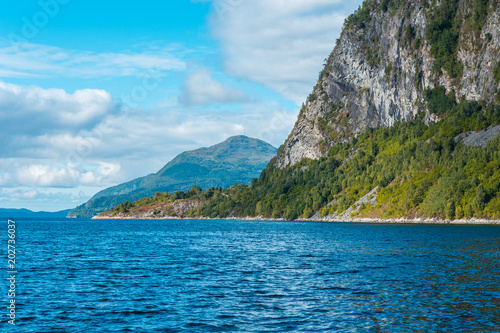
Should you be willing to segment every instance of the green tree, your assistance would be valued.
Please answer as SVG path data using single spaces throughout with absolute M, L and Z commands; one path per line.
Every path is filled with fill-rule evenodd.
M 198 195 L 202 193 L 204 191 L 198 186 L 194 185 L 194 187 L 193 185 L 189 191 L 188 197 L 189 195 L 189 197 Z
M 483 186 L 483 185 L 480 184 L 476 189 L 476 192 L 474 200 L 475 207 L 478 212 L 482 212 L 484 210 L 486 203 L 486 192 Z
M 452 220 L 455 218 L 455 202 L 451 201 L 446 205 L 445 211 L 445 215 L 447 219 Z
M 256 205 L 255 212 L 257 215 L 261 215 L 262 213 L 262 202 L 260 201 L 258 201 Z

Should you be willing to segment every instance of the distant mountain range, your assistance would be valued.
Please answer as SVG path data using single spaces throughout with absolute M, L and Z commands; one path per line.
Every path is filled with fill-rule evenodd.
M 191 151 L 183 152 L 168 163 L 157 173 L 138 178 L 122 184 L 108 188 L 96 194 L 86 203 L 70 211 L 67 217 L 91 217 L 126 201 L 133 201 L 153 195 L 158 192 L 188 191 L 194 184 L 204 189 L 215 187 L 229 187 L 235 184 L 249 184 L 253 178 L 257 178 L 268 163 L 276 154 L 277 149 L 264 141 L 244 136 L 233 136 L 223 142 L 207 148 L 201 148 Z
M 32 217 L 47 217 L 56 218 L 65 217 L 69 214 L 70 209 L 53 212 L 46 212 L 44 211 L 36 212 L 26 209 L 18 209 L 0 208 L 0 218 L 9 218 Z

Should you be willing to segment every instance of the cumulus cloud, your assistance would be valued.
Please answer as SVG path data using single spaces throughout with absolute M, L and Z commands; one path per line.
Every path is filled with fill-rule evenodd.
M 113 108 L 113 100 L 110 94 L 104 90 L 90 89 L 77 90 L 73 94 L 69 94 L 62 89 L 43 89 L 39 87 L 25 87 L 8 83 L 0 82 L 0 120 L 5 127 L 18 128 L 20 125 L 23 129 L 27 127 L 36 132 L 50 128 L 63 128 L 84 126 L 102 118 L 107 113 Z
M 23 167 L 17 171 L 17 179 L 21 185 L 49 187 L 71 187 L 76 185 L 76 180 L 79 175 L 78 171 L 73 167 L 69 166 L 66 168 L 51 168 L 50 166 L 37 164 L 38 165 L 29 165 Z
M 207 89 L 196 99 L 207 104 L 179 104 L 172 100 L 155 109 L 125 108 L 115 104 L 109 92 L 102 90 L 79 90 L 69 93 L 61 89 L 48 89 L 32 86 L 22 86 L 0 82 L 0 121 L 2 128 L 0 135 L 0 187 L 12 194 L 0 199 L 0 207 L 20 206 L 54 210 L 73 207 L 84 202 L 89 196 L 74 196 L 75 191 L 83 187 L 92 188 L 87 192 L 91 195 L 100 189 L 155 172 L 181 152 L 218 143 L 230 136 L 244 134 L 265 140 L 276 146 L 280 145 L 286 137 L 296 118 L 296 111 L 284 109 L 279 103 L 263 101 L 238 105 L 231 111 L 208 103 L 226 103 L 234 99 L 234 95 L 244 100 L 249 98 L 238 90 L 230 89 L 215 80 L 208 70 L 203 69 L 193 73 L 197 88 L 207 83 L 218 88 Z M 57 194 L 45 194 L 54 190 L 62 190 Z
M 239 106 L 237 111 L 226 111 L 208 106 L 190 106 L 188 112 L 186 106 L 170 104 L 168 108 L 159 108 L 151 110 L 127 109 L 116 110 L 110 94 L 100 90 L 78 91 L 71 95 L 63 90 L 29 87 L 0 83 L 0 120 L 5 126 L 0 135 L 0 186 L 70 187 L 112 185 L 157 171 L 172 158 L 183 151 L 217 143 L 233 135 L 245 134 L 263 139 L 275 145 L 281 144 L 292 126 L 296 116 L 295 111 L 285 110 L 276 103 L 255 103 Z
M 290 1 L 280 0 L 273 1 L 261 0 L 248 1 L 238 0 L 215 0 L 211 23 L 213 35 L 221 42 L 225 67 L 229 74 L 265 85 L 298 104 L 303 102 L 314 86 L 323 61 L 331 52 L 340 33 L 344 18 L 363 1 L 321 0 L 294 0 Z
M 106 77 L 145 76 L 150 70 L 160 71 L 185 70 L 185 62 L 175 56 L 173 48 L 153 48 L 149 50 L 137 52 L 126 52 L 100 53 L 89 51 L 81 51 L 64 49 L 52 46 L 28 43 L 19 43 L 9 44 L 4 42 L 0 50 L 0 76 L 7 77 L 51 76 L 64 77 L 99 78 Z
M 69 163 L 63 166 L 46 161 L 43 163 L 38 162 L 33 164 L 28 160 L 19 160 L 12 163 L 11 170 L 15 170 L 15 178 L 8 173 L 3 175 L 8 181 L 4 186 L 10 184 L 14 186 L 51 187 L 76 187 L 80 185 L 93 186 L 101 186 L 112 183 L 113 178 L 117 176 L 120 170 L 120 165 L 117 163 L 110 163 L 100 162 L 95 166 L 91 164 L 90 167 L 94 170 L 87 170 L 83 165 L 76 165 Z M 15 181 L 11 180 L 13 177 Z
M 189 73 L 182 89 L 183 93 L 179 98 L 180 102 L 186 105 L 207 105 L 215 103 L 226 103 L 245 102 L 249 100 L 249 96 L 242 91 L 233 89 L 222 84 L 218 81 L 212 78 L 212 74 L 205 68 L 202 68 L 194 72 Z
M 242 112 L 207 112 L 199 109 L 186 114 L 185 109 L 145 111 L 122 115 L 112 115 L 106 118 L 100 126 L 108 126 L 106 133 L 99 133 L 98 128 L 75 135 L 67 133 L 62 135 L 26 136 L 23 144 L 17 143 L 23 155 L 13 158 L 0 159 L 0 187 L 34 186 L 38 188 L 92 186 L 98 187 L 109 186 L 157 171 L 180 152 L 218 143 L 230 136 L 244 134 L 262 139 L 278 146 L 284 140 L 295 120 L 295 112 L 282 110 L 276 103 L 268 105 L 253 105 Z M 32 158 L 36 150 L 41 155 L 39 160 Z M 15 142 L 19 139 L 14 136 L 10 138 Z
M 25 155 L 32 157 L 38 157 L 44 154 L 44 143 L 48 140 L 46 136 L 55 136 L 51 139 L 67 136 L 60 145 L 66 146 L 79 138 L 72 135 L 83 130 L 89 130 L 94 128 L 108 115 L 113 112 L 115 105 L 110 94 L 104 90 L 90 89 L 78 90 L 70 94 L 61 89 L 45 89 L 38 87 L 26 87 L 0 82 L 0 121 L 2 128 L 0 135 L 0 142 L 3 146 L 0 150 L 0 157 L 13 157 Z M 32 138 L 40 138 L 40 143 L 32 142 Z
M 285 110 L 276 103 L 246 104 L 239 111 L 224 111 L 193 107 L 188 112 L 183 107 L 144 111 L 138 110 L 130 114 L 108 117 L 102 125 L 108 130 L 100 144 L 93 148 L 92 157 L 99 160 L 112 159 L 119 159 L 122 163 L 122 173 L 130 177 L 142 175 L 159 170 L 163 165 L 182 151 L 215 144 L 224 140 L 229 136 L 242 134 L 263 139 L 275 145 L 280 145 L 288 134 L 296 118 L 296 111 Z

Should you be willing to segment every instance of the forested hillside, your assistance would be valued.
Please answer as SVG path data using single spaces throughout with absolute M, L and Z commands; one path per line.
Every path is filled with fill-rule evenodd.
M 215 145 L 181 153 L 168 163 L 156 173 L 105 189 L 96 194 L 86 203 L 73 209 L 69 214 L 70 217 L 91 217 L 124 202 L 136 200 L 153 195 L 157 192 L 164 192 L 187 191 L 194 186 L 206 189 L 213 187 L 228 187 L 235 184 L 247 184 L 262 171 L 276 152 L 276 148 L 261 140 L 242 136 L 233 136 Z
M 182 200 L 197 200 L 197 207 L 182 212 L 189 216 L 225 217 L 230 216 L 257 216 L 292 219 L 303 218 L 328 219 L 358 217 L 375 218 L 431 218 L 454 219 L 473 218 L 500 219 L 500 125 L 500 50 L 500 7 L 497 0 L 366 0 L 360 8 L 345 21 L 343 32 L 319 76 L 318 83 L 302 107 L 292 132 L 268 166 L 251 184 L 182 195 Z M 134 203 L 128 208 L 139 207 L 145 203 Z M 176 198 L 169 197 L 171 204 L 180 198 L 178 193 Z

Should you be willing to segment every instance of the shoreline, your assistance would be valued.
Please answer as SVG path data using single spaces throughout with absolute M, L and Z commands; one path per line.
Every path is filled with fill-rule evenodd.
M 281 218 L 266 218 L 261 216 L 255 217 L 230 217 L 220 218 L 198 217 L 188 217 L 182 218 L 174 216 L 162 217 L 161 218 L 142 216 L 143 217 L 135 216 L 110 217 L 108 216 L 101 217 L 95 216 L 90 219 L 101 220 L 154 220 L 230 220 L 253 221 L 278 221 L 301 222 L 323 222 L 346 223 L 360 223 L 383 224 L 421 224 L 462 225 L 500 225 L 500 220 L 476 219 L 478 218 L 451 220 L 446 220 L 435 218 L 399 218 L 395 219 L 369 218 L 346 218 L 342 219 L 338 218 L 304 219 L 288 220 Z

